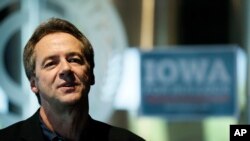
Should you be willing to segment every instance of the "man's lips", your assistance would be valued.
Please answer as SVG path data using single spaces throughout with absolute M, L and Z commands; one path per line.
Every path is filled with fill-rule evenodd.
M 65 93 L 71 93 L 76 91 L 78 85 L 81 85 L 79 83 L 71 82 L 66 82 L 61 84 L 58 86 L 58 90 L 59 89 Z
M 65 82 L 61 84 L 57 87 L 59 88 L 64 87 L 73 87 L 79 85 L 79 83 L 75 82 Z

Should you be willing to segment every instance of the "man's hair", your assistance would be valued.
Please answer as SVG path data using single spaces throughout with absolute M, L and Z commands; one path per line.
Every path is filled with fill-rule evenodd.
M 35 48 L 36 44 L 45 36 L 49 34 L 57 33 L 58 32 L 62 32 L 70 34 L 80 41 L 83 45 L 82 52 L 83 54 L 90 66 L 90 84 L 94 84 L 95 83 L 94 72 L 93 73 L 94 65 L 94 52 L 91 44 L 89 41 L 82 32 L 77 29 L 73 24 L 68 21 L 62 19 L 56 18 L 50 18 L 48 21 L 43 23 L 38 26 L 31 37 L 28 41 L 24 49 L 23 56 L 23 60 L 25 72 L 29 80 L 33 77 L 35 77 L 35 61 L 36 63 Z

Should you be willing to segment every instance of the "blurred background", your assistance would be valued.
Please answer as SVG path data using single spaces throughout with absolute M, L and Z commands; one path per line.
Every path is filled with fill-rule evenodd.
M 22 120 L 32 115 L 39 106 L 36 98 L 29 88 L 29 83 L 26 78 L 22 64 L 22 51 L 27 41 L 33 32 L 37 25 L 51 17 L 57 17 L 67 19 L 77 26 L 89 39 L 94 47 L 96 67 L 95 68 L 96 82 L 90 93 L 90 112 L 93 118 L 121 127 L 128 129 L 149 141 L 229 141 L 229 125 L 234 124 L 248 124 L 250 119 L 249 115 L 248 94 L 247 84 L 249 79 L 248 72 L 248 57 L 250 45 L 250 1 L 246 0 L 127 0 L 10 0 L 0 0 L 0 7 L 0 120 L 0 128 L 3 128 L 17 121 Z M 156 51 L 168 53 L 169 50 L 182 50 L 184 47 L 184 52 L 188 50 L 196 54 L 198 50 L 216 51 L 216 49 L 232 52 L 234 58 L 228 63 L 225 59 L 226 69 L 233 65 L 233 82 L 229 86 L 235 88 L 229 91 L 232 104 L 229 108 L 235 109 L 229 114 L 216 114 L 207 113 L 201 118 L 196 118 L 200 111 L 193 112 L 197 115 L 187 117 L 181 113 L 177 113 L 183 116 L 178 120 L 173 120 L 176 115 L 171 113 L 172 119 L 168 115 L 168 111 L 162 111 L 156 114 L 145 114 L 145 108 L 143 79 L 145 71 L 142 63 L 144 58 L 143 54 Z M 217 59 L 224 54 L 217 54 Z M 242 54 L 237 54 L 239 49 Z M 158 58 L 156 53 L 153 58 Z M 199 72 L 199 68 L 193 72 Z

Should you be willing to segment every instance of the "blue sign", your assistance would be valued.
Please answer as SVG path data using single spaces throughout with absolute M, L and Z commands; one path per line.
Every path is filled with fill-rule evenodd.
M 236 114 L 237 110 L 237 93 L 236 95 L 237 88 L 237 62 L 237 48 L 226 47 L 224 48 L 212 48 L 207 47 L 205 48 L 187 48 L 165 49 L 160 49 L 148 52 L 141 52 L 141 111 L 143 115 L 158 115 L 176 119 L 179 118 L 192 118 L 212 116 L 232 116 Z

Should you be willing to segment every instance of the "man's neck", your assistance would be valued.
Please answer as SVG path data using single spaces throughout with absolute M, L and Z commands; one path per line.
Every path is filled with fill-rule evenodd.
M 88 109 L 85 109 L 84 106 L 76 106 L 63 111 L 57 111 L 51 107 L 41 106 L 40 111 L 40 115 L 44 123 L 47 127 L 48 129 L 61 135 L 61 136 L 70 140 L 76 140 L 80 137 L 81 133 L 85 126 L 88 118 Z

